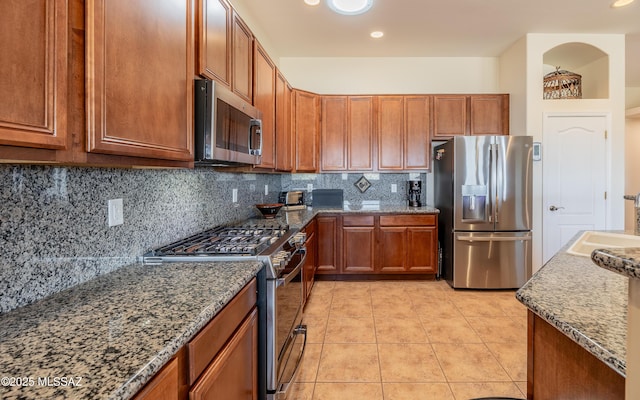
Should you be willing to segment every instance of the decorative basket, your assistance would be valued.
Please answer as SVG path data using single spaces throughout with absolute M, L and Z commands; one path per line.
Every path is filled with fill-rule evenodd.
M 558 66 L 554 72 L 549 73 L 544 76 L 543 85 L 543 99 L 578 99 L 582 98 L 581 83 L 581 75 L 569 71 L 563 70 Z

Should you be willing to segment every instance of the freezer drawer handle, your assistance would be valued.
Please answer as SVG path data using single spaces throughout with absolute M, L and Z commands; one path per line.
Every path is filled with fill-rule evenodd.
M 504 241 L 530 241 L 532 236 L 511 236 L 489 237 L 465 236 L 460 235 L 455 238 L 460 241 L 477 242 L 481 242 Z

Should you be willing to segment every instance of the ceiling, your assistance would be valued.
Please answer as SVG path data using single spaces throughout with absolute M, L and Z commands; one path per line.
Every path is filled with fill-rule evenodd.
M 613 33 L 626 35 L 626 86 L 640 87 L 640 0 L 626 7 L 615 9 L 610 7 L 611 0 L 444 0 L 439 2 L 422 0 L 376 0 L 368 13 L 357 16 L 338 15 L 330 10 L 323 0 L 316 6 L 308 6 L 301 0 L 231 0 L 247 18 L 263 32 L 275 52 L 282 57 L 497 57 L 527 33 L 591 33 L 598 34 Z M 384 31 L 384 37 L 376 40 L 368 35 L 375 30 Z

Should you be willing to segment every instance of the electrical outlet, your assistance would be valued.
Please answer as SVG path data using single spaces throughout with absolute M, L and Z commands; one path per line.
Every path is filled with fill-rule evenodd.
M 232 189 L 232 201 L 233 203 L 237 203 L 238 199 L 238 190 L 239 189 L 236 188 Z
M 391 193 L 397 193 L 397 184 L 391 184 Z
M 108 225 L 109 227 L 121 225 L 124 223 L 123 208 L 123 198 L 115 199 L 108 200 Z
M 342 173 L 342 177 L 341 175 L 342 180 L 348 180 L 348 173 Z
M 268 184 L 265 184 L 264 189 L 264 194 L 267 195 L 269 194 L 269 189 Z
M 307 191 L 309 192 L 313 191 L 313 185 L 312 183 L 308 183 L 307 186 Z

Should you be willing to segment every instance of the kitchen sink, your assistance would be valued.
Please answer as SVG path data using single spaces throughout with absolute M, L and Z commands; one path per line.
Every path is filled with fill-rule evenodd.
M 617 233 L 594 231 L 585 231 L 567 251 L 567 253 L 580 256 L 590 257 L 593 250 L 598 249 L 608 248 L 612 249 L 617 248 L 640 247 L 640 236 Z

